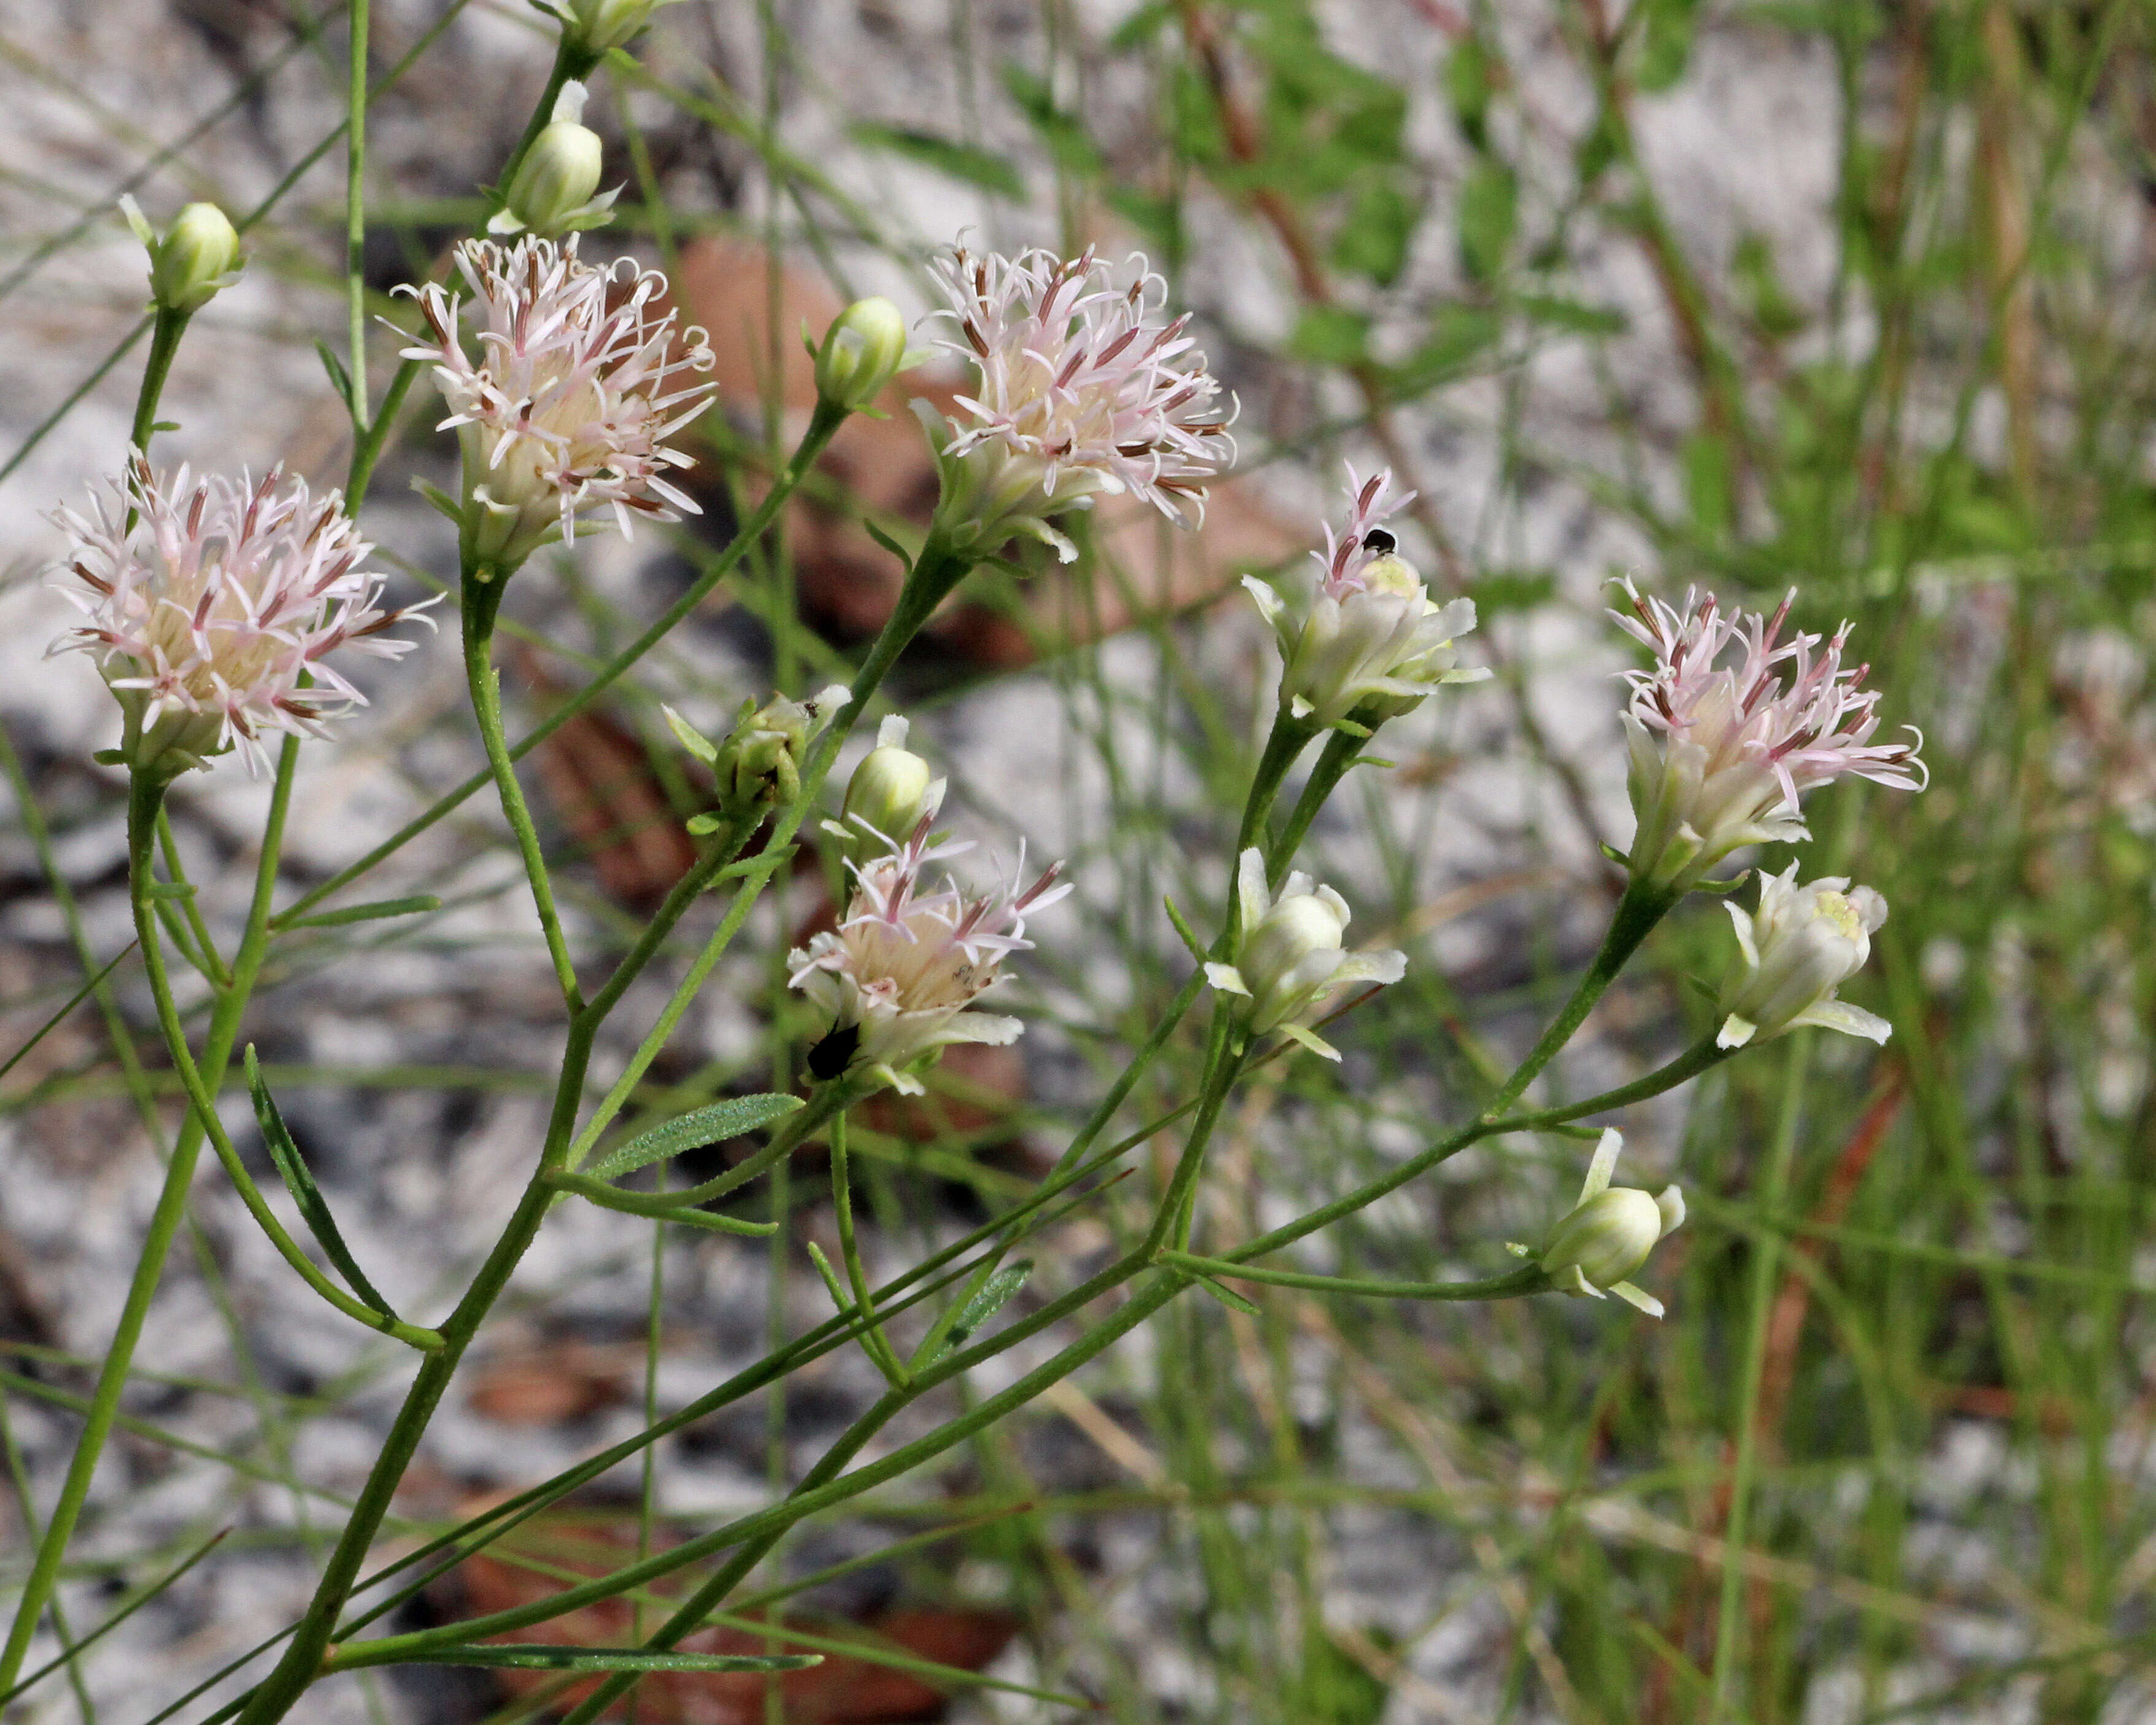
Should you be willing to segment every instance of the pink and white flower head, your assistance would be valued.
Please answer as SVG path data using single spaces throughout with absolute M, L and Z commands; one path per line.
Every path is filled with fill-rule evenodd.
M 911 1095 L 922 1092 L 916 1069 L 944 1045 L 960 1042 L 1009 1045 L 1024 1029 L 1018 1019 L 971 1009 L 974 1001 L 997 981 L 1002 958 L 1033 944 L 1024 938 L 1024 918 L 1065 897 L 1071 886 L 1056 884 L 1060 865 L 1050 866 L 1024 891 L 1001 887 L 970 897 L 947 877 L 942 888 L 923 890 L 927 865 L 971 849 L 970 842 L 932 844 L 926 814 L 903 845 L 852 867 L 857 885 L 843 922 L 788 954 L 792 984 L 833 1015 L 832 1028 L 808 1055 L 811 1076 L 826 1081 L 855 1071 Z
M 1321 727 L 1356 723 L 1367 729 L 1412 709 L 1440 685 L 1484 680 L 1487 669 L 1456 669 L 1455 639 L 1476 626 L 1475 603 L 1462 597 L 1441 606 L 1430 599 L 1418 572 L 1397 553 L 1395 538 L 1381 524 L 1413 497 L 1392 498 L 1389 470 L 1360 482 L 1351 466 L 1348 472 L 1349 515 L 1343 532 L 1327 526 L 1327 549 L 1312 554 L 1319 573 L 1301 572 L 1287 597 L 1254 576 L 1243 581 L 1278 638 L 1284 664 L 1279 698 L 1294 716 Z
M 479 357 L 469 357 L 459 337 L 460 295 L 440 285 L 402 289 L 416 298 L 434 341 L 404 350 L 403 357 L 429 360 L 462 448 L 462 495 L 457 515 L 468 567 L 509 572 L 542 544 L 572 537 L 587 512 L 607 509 L 626 536 L 635 513 L 668 521 L 700 507 L 664 475 L 694 459 L 665 443 L 707 406 L 715 384 L 696 379 L 716 362 L 701 328 L 677 329 L 677 312 L 658 310 L 666 279 L 625 259 L 601 268 L 581 261 L 574 236 L 560 243 L 529 236 L 511 245 L 472 239 L 458 247 L 457 265 L 472 294 Z
M 1216 382 L 1187 331 L 1188 315 L 1163 324 L 1156 316 L 1166 285 L 1134 255 L 1135 280 L 1118 290 L 1091 249 L 1073 261 L 1040 249 L 1011 258 L 973 255 L 962 247 L 931 265 L 947 292 L 962 339 L 941 344 L 971 361 L 979 377 L 973 395 L 957 398 L 968 419 L 951 424 L 943 449 L 946 493 L 941 515 L 945 531 L 962 548 L 1025 532 L 1050 543 L 1067 562 L 1076 551 L 1046 518 L 1089 505 L 1097 495 L 1126 493 L 1149 502 L 1180 526 L 1194 526 L 1202 517 L 1205 487 L 1235 456 Z
M 1870 936 L 1883 925 L 1888 911 L 1883 896 L 1867 886 L 1851 887 L 1845 877 L 1827 877 L 1799 886 L 1794 862 L 1782 875 L 1760 877 L 1758 909 L 1748 913 L 1735 904 L 1724 902 L 1736 928 L 1742 956 L 1741 968 L 1722 991 L 1719 1009 L 1726 1016 L 1716 1040 L 1725 1049 L 1763 1041 L 1807 1024 L 1831 1029 L 1883 1044 L 1892 1031 L 1887 1020 L 1835 999 L 1835 990 L 1868 960 Z
M 93 516 L 64 510 L 53 517 L 73 541 L 65 579 L 54 583 L 88 619 L 58 639 L 50 650 L 90 652 L 126 714 L 122 760 L 136 769 L 176 774 L 236 745 L 252 773 L 265 762 L 268 736 L 324 737 L 325 721 L 366 701 L 329 659 L 339 649 L 394 659 L 415 644 L 381 633 L 424 607 L 387 612 L 377 605 L 385 578 L 360 567 L 371 550 L 333 490 L 313 498 L 305 483 L 274 470 L 259 482 L 212 477 L 195 481 L 186 467 L 161 477 L 138 453 L 109 495 L 93 492 Z
M 1639 826 L 1630 858 L 1634 878 L 1680 893 L 1696 885 L 1715 863 L 1744 845 L 1807 837 L 1798 806 L 1804 793 L 1847 774 L 1902 789 L 1921 789 L 1928 777 L 1917 752 L 1922 741 L 1873 744 L 1878 691 L 1860 689 L 1867 667 L 1843 668 L 1847 622 L 1828 640 L 1800 631 L 1783 636 L 1794 589 L 1773 616 L 1722 612 L 1713 595 L 1688 593 L 1681 611 L 1640 595 L 1625 582 L 1633 614 L 1610 614 L 1656 656 L 1651 669 L 1626 673 L 1633 694 L 1625 720 L 1630 752 L 1630 791 Z M 1717 663 L 1734 646 L 1734 663 Z
M 1339 1060 L 1340 1054 L 1307 1027 L 1337 990 L 1356 982 L 1389 985 L 1404 976 L 1406 956 L 1395 949 L 1353 953 L 1342 947 L 1350 909 L 1337 892 L 1299 871 L 1289 875 L 1277 896 L 1271 893 L 1262 855 L 1255 846 L 1240 854 L 1238 870 L 1239 949 L 1237 963 L 1208 963 L 1207 978 L 1215 990 L 1250 999 L 1250 1028 L 1255 1034 L 1283 1034 L 1327 1059 Z

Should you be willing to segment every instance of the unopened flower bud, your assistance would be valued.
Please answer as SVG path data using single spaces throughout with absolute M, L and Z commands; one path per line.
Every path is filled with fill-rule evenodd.
M 689 824 L 691 832 L 707 832 L 728 819 L 773 805 L 788 803 L 799 795 L 801 763 L 808 743 L 847 699 L 845 685 L 832 685 L 803 702 L 777 696 L 760 708 L 745 701 L 732 731 L 723 743 L 715 746 L 670 707 L 663 710 L 678 740 L 714 770 L 720 811 L 717 816 L 698 816 Z
M 941 804 L 947 781 L 935 778 L 928 761 L 904 747 L 910 726 L 904 716 L 892 716 L 882 721 L 876 745 L 855 769 L 845 792 L 839 829 L 856 860 L 869 854 L 895 850 L 911 838 L 923 819 L 932 818 Z
M 1656 1196 L 1639 1189 L 1611 1188 L 1609 1183 L 1623 1139 L 1614 1128 L 1603 1133 L 1577 1205 L 1555 1225 L 1536 1255 L 1538 1265 L 1560 1291 L 1599 1298 L 1613 1292 L 1651 1316 L 1661 1317 L 1662 1305 L 1626 1280 L 1644 1265 L 1659 1240 L 1681 1224 L 1686 1212 L 1681 1190 L 1672 1183 Z
M 184 207 L 164 235 L 157 236 L 131 197 L 123 197 L 120 203 L 131 228 L 150 254 L 152 301 L 163 311 L 190 315 L 239 279 L 243 262 L 239 236 L 230 220 L 216 205 L 198 202 Z
M 536 3 L 562 21 L 564 38 L 576 51 L 595 59 L 613 48 L 626 44 L 644 28 L 657 6 L 673 3 L 675 0 L 535 0 Z
M 1719 1007 L 1726 1015 L 1717 1040 L 1721 1047 L 1733 1048 L 1810 1024 L 1885 1042 L 1892 1029 L 1884 1019 L 1835 998 L 1837 987 L 1857 972 L 1869 958 L 1869 936 L 1886 921 L 1887 906 L 1880 894 L 1866 886 L 1851 887 L 1845 877 L 1827 877 L 1799 886 L 1794 863 L 1782 875 L 1761 877 L 1758 909 L 1753 913 L 1727 903 L 1742 949 L 1742 967 L 1722 992 Z
M 619 189 L 598 195 L 604 150 L 599 136 L 580 123 L 587 94 L 584 86 L 572 80 L 564 85 L 553 109 L 552 119 L 528 148 L 504 193 L 504 206 L 489 219 L 489 233 L 510 235 L 527 231 L 549 238 L 600 225 L 608 221 Z
M 1327 1058 L 1338 1059 L 1337 1052 L 1309 1030 L 1307 1022 L 1336 989 L 1353 982 L 1394 983 L 1404 973 L 1405 957 L 1397 950 L 1356 954 L 1343 950 L 1344 931 L 1351 913 L 1338 893 L 1299 872 L 1290 875 L 1276 898 L 1269 889 L 1262 855 L 1253 847 L 1243 852 L 1239 865 L 1238 911 L 1242 938 L 1238 964 L 1208 963 L 1208 978 L 1217 990 L 1250 997 L 1250 1029 L 1259 1035 L 1280 1031 Z
M 877 295 L 853 302 L 834 321 L 815 358 L 814 380 L 819 398 L 830 406 L 852 412 L 870 406 L 906 362 L 907 328 L 903 314 L 890 300 Z

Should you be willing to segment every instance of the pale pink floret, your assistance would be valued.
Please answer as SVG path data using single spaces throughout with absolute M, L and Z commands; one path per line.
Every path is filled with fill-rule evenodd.
M 1368 570 L 1381 557 L 1394 553 L 1394 536 L 1382 531 L 1374 545 L 1369 536 L 1416 497 L 1414 491 L 1391 496 L 1394 477 L 1389 468 L 1381 470 L 1367 480 L 1360 480 L 1352 465 L 1346 468 L 1350 502 L 1348 520 L 1337 533 L 1329 521 L 1326 526 L 1327 549 L 1310 553 L 1322 567 L 1323 591 L 1337 601 L 1368 589 Z
M 666 278 L 626 259 L 600 268 L 580 261 L 574 236 L 559 244 L 529 236 L 511 245 L 471 239 L 457 249 L 458 268 L 471 290 L 479 357 L 467 356 L 459 336 L 460 295 L 439 285 L 411 289 L 429 325 L 433 344 L 406 349 L 403 357 L 431 361 L 449 414 L 441 426 L 457 429 L 464 448 L 465 507 L 481 507 L 492 522 L 481 549 L 510 564 L 554 536 L 572 538 L 584 511 L 607 508 L 626 535 L 636 512 L 668 521 L 700 511 L 695 501 L 664 476 L 669 469 L 691 466 L 694 459 L 665 443 L 706 407 L 715 384 L 691 376 L 711 371 L 715 360 L 701 328 L 676 329 L 677 312 L 659 310 Z
M 913 1094 L 922 1086 L 905 1068 L 943 1045 L 957 1042 L 1009 1043 L 1023 1029 L 1015 1019 L 970 1010 L 971 1004 L 997 981 L 1003 957 L 1032 945 L 1023 937 L 1025 916 L 1055 903 L 1072 889 L 1056 881 L 1060 865 L 1050 867 L 1023 891 L 999 886 L 978 896 L 967 896 L 947 876 L 940 889 L 922 890 L 927 864 L 972 849 L 968 843 L 932 845 L 927 817 L 904 845 L 855 867 L 856 887 L 839 927 L 789 953 L 791 983 L 833 1015 L 833 1034 L 855 1034 L 850 1064 Z
M 264 762 L 264 737 L 277 734 L 323 737 L 324 721 L 366 701 L 328 657 L 341 649 L 395 659 L 415 644 L 381 634 L 418 608 L 386 612 L 377 606 L 384 577 L 359 567 L 371 550 L 333 490 L 312 498 L 305 483 L 274 470 L 259 483 L 212 477 L 196 483 L 185 466 L 162 479 L 138 454 L 108 495 L 94 493 L 92 517 L 63 510 L 54 519 L 74 541 L 67 567 L 73 578 L 54 583 L 89 619 L 56 640 L 51 651 L 88 650 L 129 714 L 131 759 L 144 766 L 168 749 L 182 766 L 236 744 L 252 773 Z
M 1806 837 L 1798 807 L 1804 793 L 1846 774 L 1897 788 L 1921 789 L 1928 776 L 1917 754 L 1921 734 L 1905 742 L 1873 743 L 1879 692 L 1861 688 L 1867 666 L 1845 669 L 1842 660 L 1851 625 L 1845 622 L 1830 639 L 1799 631 L 1783 638 L 1794 589 L 1771 618 L 1722 612 L 1713 595 L 1688 592 L 1681 610 L 1640 596 L 1626 583 L 1632 614 L 1612 611 L 1620 624 L 1656 654 L 1654 667 L 1625 674 L 1633 690 L 1626 724 L 1631 743 L 1631 791 L 1640 828 L 1631 854 L 1634 873 L 1671 884 L 1695 881 L 1712 863 L 1744 845 Z M 1734 663 L 1719 663 L 1733 646 Z
M 1243 583 L 1276 632 L 1284 663 L 1280 697 L 1292 716 L 1318 727 L 1348 723 L 1368 727 L 1409 711 L 1440 685 L 1482 680 L 1488 670 L 1457 669 L 1456 638 L 1476 628 L 1476 605 L 1466 597 L 1438 605 L 1381 524 L 1413 499 L 1412 492 L 1394 500 L 1389 469 L 1363 480 L 1348 468 L 1348 512 L 1344 531 L 1326 526 L 1327 549 L 1312 552 L 1319 573 L 1299 571 L 1283 578 L 1278 587 L 1250 575 Z
M 961 247 L 932 266 L 945 286 L 962 339 L 942 344 L 973 363 L 979 378 L 974 393 L 957 398 L 972 423 L 957 425 L 948 453 L 975 461 L 983 494 L 976 516 L 997 525 L 1034 531 L 1038 517 L 1085 505 L 1095 494 L 1126 492 L 1149 502 L 1180 525 L 1194 526 L 1202 517 L 1205 487 L 1234 457 L 1219 392 L 1183 316 L 1164 325 L 1153 320 L 1166 286 L 1139 256 L 1131 260 L 1137 279 L 1118 290 L 1091 249 L 1073 261 L 1039 249 L 1013 258 L 975 256 Z

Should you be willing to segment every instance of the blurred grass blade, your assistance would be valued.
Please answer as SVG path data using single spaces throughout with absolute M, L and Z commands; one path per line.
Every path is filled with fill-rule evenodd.
M 364 903 L 331 911 L 306 915 L 288 922 L 273 918 L 273 927 L 281 931 L 339 926 L 433 911 L 440 909 L 443 902 L 438 896 L 429 894 Z
M 582 1648 L 534 1644 L 475 1645 L 429 1650 L 406 1659 L 385 1659 L 381 1664 L 403 1663 L 542 1671 L 605 1672 L 777 1672 L 801 1669 L 821 1664 L 821 1655 L 732 1656 L 638 1649 Z M 338 1661 L 341 1669 L 370 1665 L 363 1647 L 351 1651 Z
M 20 1680 L 14 1686 L 0 1694 L 0 1707 L 3 1707 L 70 1661 L 79 1657 L 85 1649 L 174 1585 L 226 1538 L 232 1530 L 228 1526 L 218 1531 L 164 1575 L 146 1585 L 59 1656 Z
M 3 1078 L 98 987 L 135 947 L 136 942 L 131 940 L 118 953 L 87 981 L 13 1054 L 0 1066 L 0 1078 Z
M 244 1053 L 245 1073 L 257 1120 L 269 1152 L 312 1235 L 356 1294 L 384 1317 L 397 1317 L 391 1305 L 371 1284 L 347 1246 L 261 1075 L 254 1047 L 250 1042 Z

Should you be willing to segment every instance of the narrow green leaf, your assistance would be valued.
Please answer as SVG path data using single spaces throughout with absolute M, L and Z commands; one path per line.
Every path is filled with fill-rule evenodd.
M 583 1648 L 531 1644 L 472 1645 L 421 1651 L 408 1660 L 386 1660 L 382 1662 L 569 1671 L 603 1671 L 773 1672 L 802 1669 L 822 1663 L 821 1655 L 732 1656 L 639 1649 Z M 364 1647 L 352 1651 L 364 1656 Z
M 1229 1289 L 1225 1286 L 1206 1276 L 1197 1275 L 1193 1277 L 1195 1285 L 1219 1302 L 1233 1310 L 1254 1317 L 1261 1315 L 1261 1308 L 1250 1301 Z
M 913 558 L 897 541 L 870 519 L 864 516 L 861 524 L 872 539 L 896 558 L 910 572 Z
M 441 908 L 442 901 L 435 895 L 419 895 L 390 900 L 367 902 L 336 910 L 300 916 L 288 922 L 273 920 L 273 926 L 281 930 L 335 927 L 433 911 Z
M 192 883 L 178 882 L 153 882 L 146 889 L 146 896 L 153 901 L 187 900 L 194 896 L 197 888 Z
M 318 336 L 315 342 L 316 350 L 329 377 L 333 390 L 351 416 L 357 418 L 352 382 L 344 365 L 323 339 Z
M 244 1055 L 245 1072 L 256 1117 L 270 1153 L 308 1227 L 326 1255 L 359 1298 L 387 1317 L 397 1318 L 393 1307 L 366 1277 L 347 1246 L 261 1075 L 254 1045 L 248 1045 Z
M 609 1179 L 691 1149 L 698 1148 L 737 1137 L 775 1122 L 803 1106 L 800 1098 L 777 1094 L 762 1094 L 721 1101 L 685 1114 L 641 1134 L 613 1150 L 587 1171 L 591 1178 Z
M 957 1347 L 986 1324 L 1023 1287 L 1034 1267 L 1031 1260 L 1020 1260 L 997 1271 L 967 1302 L 949 1329 L 950 1345 Z

